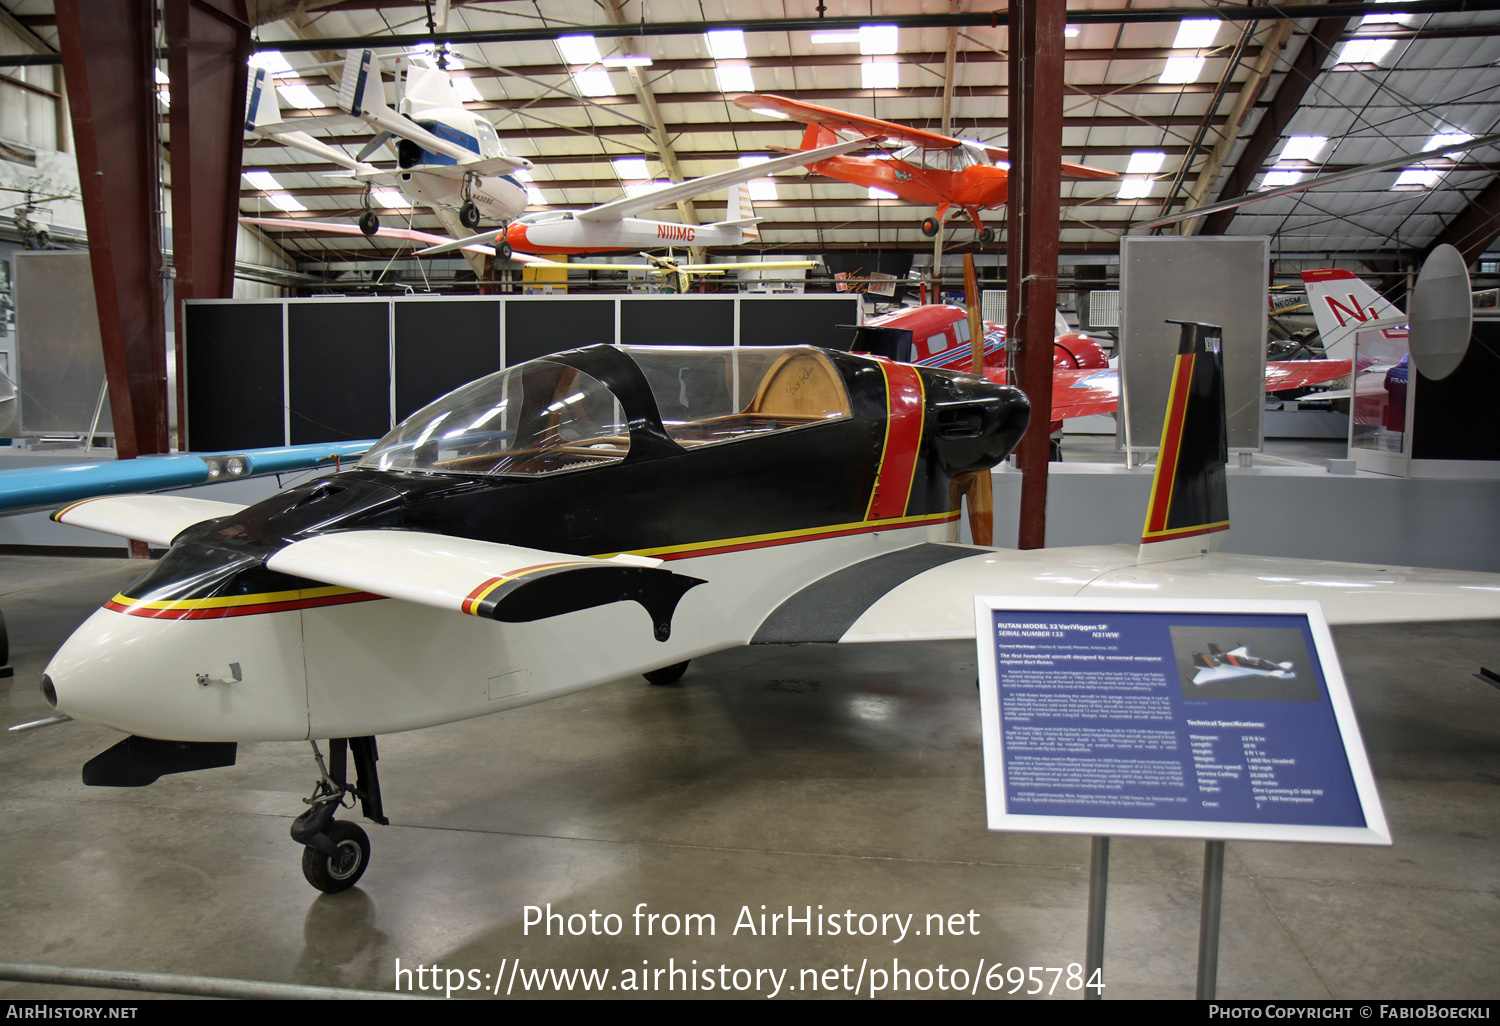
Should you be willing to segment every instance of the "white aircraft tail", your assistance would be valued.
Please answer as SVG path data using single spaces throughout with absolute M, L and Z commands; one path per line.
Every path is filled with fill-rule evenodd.
M 1326 355 L 1334 359 L 1352 359 L 1355 332 L 1371 321 L 1405 317 L 1402 311 L 1381 297 L 1367 284 L 1349 271 L 1334 269 L 1322 269 L 1301 272 Z
M 245 131 L 256 132 L 282 123 L 279 106 L 279 101 L 273 80 L 266 68 L 253 68 L 248 91 Z
M 338 104 L 341 109 L 354 116 L 371 115 L 389 112 L 389 108 L 384 99 L 384 89 L 378 60 L 371 50 L 351 51 L 346 56 L 338 93 Z
M 740 229 L 744 241 L 755 241 L 759 239 L 759 231 L 755 226 L 765 219 L 756 216 L 749 194 L 749 184 L 742 182 L 730 187 L 726 220 L 717 223 L 712 227 L 733 228 Z

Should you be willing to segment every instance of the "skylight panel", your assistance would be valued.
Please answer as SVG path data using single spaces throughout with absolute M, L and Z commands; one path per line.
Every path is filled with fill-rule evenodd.
M 410 207 L 411 203 L 400 191 L 392 189 L 374 189 L 371 194 L 373 199 L 382 206 L 388 208 L 403 208 Z
M 1428 151 L 1467 142 L 1476 137 L 1471 134 L 1465 133 L 1439 133 L 1433 135 L 1422 149 Z M 1449 156 L 1454 158 L 1455 154 Z
M 1279 159 L 1284 161 L 1297 160 L 1316 162 L 1328 141 L 1327 137 L 1313 136 L 1292 136 L 1287 139 Z
M 1118 199 L 1126 200 L 1141 199 L 1149 196 L 1154 183 L 1149 177 L 1125 177 L 1121 181 L 1117 194 Z
M 540 190 L 536 185 L 528 183 L 526 186 L 528 205 L 546 205 L 547 202 Z
M 1430 189 L 1436 186 L 1443 174 L 1442 170 L 1423 168 L 1407 168 L 1400 173 L 1392 187 L 1392 191 L 1416 191 Z
M 272 50 L 252 54 L 249 60 L 249 66 L 257 68 L 264 68 L 271 75 L 291 72 L 291 67 L 281 52 Z
M 861 25 L 858 31 L 858 36 L 861 55 L 892 55 L 897 52 L 898 30 L 895 25 Z
M 295 85 L 278 85 L 277 90 L 280 97 L 289 106 L 301 109 L 316 109 L 326 106 L 308 86 L 297 84 Z
M 656 180 L 629 184 L 625 188 L 627 196 L 635 198 L 661 189 L 673 183 L 666 180 Z
M 608 72 L 602 68 L 594 68 L 584 71 L 574 72 L 572 76 L 576 87 L 582 96 L 608 96 L 615 95 L 615 88 Z
M 571 35 L 559 37 L 556 41 L 565 61 L 570 64 L 579 65 L 587 65 L 599 62 L 601 57 L 595 37 L 591 35 Z
M 1258 191 L 1288 186 L 1296 184 L 1304 177 L 1304 173 L 1298 170 L 1282 168 L 1273 168 L 1265 173 Z
M 754 82 L 751 68 L 747 65 L 735 64 L 716 64 L 715 71 L 719 91 L 725 93 L 737 92 L 742 93 L 755 91 Z
M 255 188 L 268 193 L 265 198 L 273 205 L 284 211 L 291 212 L 302 211 L 308 209 L 286 191 L 270 173 L 263 170 L 244 172 L 244 178 Z
M 899 63 L 892 61 L 877 62 L 872 61 L 861 63 L 861 73 L 862 89 L 892 89 L 897 88 L 899 81 Z
M 1345 42 L 1339 52 L 1336 65 L 1369 64 L 1379 65 L 1381 61 L 1394 48 L 1396 41 L 1392 39 L 1372 38 L 1356 38 Z
M 1081 35 L 1081 30 L 1080 26 L 1070 25 L 1065 26 L 1064 34 L 1066 38 L 1076 38 Z
M 622 180 L 643 180 L 651 177 L 644 158 L 615 158 L 612 163 L 616 173 Z
M 869 186 L 867 189 L 868 198 L 873 199 L 894 199 L 898 198 L 897 194 L 874 186 Z
M 1157 173 L 1162 169 L 1166 156 L 1164 152 L 1146 151 L 1136 151 L 1131 155 L 1126 171 L 1127 175 L 1148 175 Z
M 717 30 L 706 33 L 710 53 L 716 60 L 733 59 L 743 59 L 748 56 L 743 31 L 738 29 Z
M 1211 46 L 1221 24 L 1217 18 L 1208 19 L 1190 19 L 1181 21 L 1173 43 L 1173 48 L 1182 49 L 1200 49 Z
M 773 201 L 779 199 L 777 184 L 770 178 L 752 180 L 748 185 L 749 198 L 753 201 Z
M 603 58 L 602 64 L 609 68 L 648 67 L 653 65 L 653 58 L 648 55 L 616 55 Z
M 859 30 L 840 30 L 838 31 L 824 31 L 811 33 L 810 42 L 816 45 L 827 45 L 859 43 L 861 34 Z
M 1183 84 L 1195 82 L 1205 65 L 1205 57 L 1172 57 L 1167 59 L 1166 66 L 1158 80 L 1160 84 Z

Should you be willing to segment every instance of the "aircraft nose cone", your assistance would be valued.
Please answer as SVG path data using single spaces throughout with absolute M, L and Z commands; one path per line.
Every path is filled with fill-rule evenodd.
M 306 687 L 300 652 L 301 622 L 299 612 L 206 619 L 170 619 L 131 615 L 107 608 L 99 610 L 66 641 L 46 667 L 43 687 L 55 709 L 66 716 L 147 737 L 188 741 L 253 740 L 298 740 L 307 738 Z M 243 667 L 238 675 L 230 667 L 236 661 Z

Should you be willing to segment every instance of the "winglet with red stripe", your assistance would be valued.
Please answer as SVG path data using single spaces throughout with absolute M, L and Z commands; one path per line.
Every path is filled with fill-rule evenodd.
M 1227 445 L 1222 358 L 1222 329 L 1216 325 L 1186 321 L 1169 321 L 1183 326 L 1140 550 L 1141 560 L 1168 559 L 1200 554 L 1217 547 L 1229 525 L 1226 475 Z

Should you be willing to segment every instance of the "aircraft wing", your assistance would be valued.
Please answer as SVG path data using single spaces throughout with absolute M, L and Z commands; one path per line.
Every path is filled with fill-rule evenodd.
M 774 117 L 786 118 L 806 124 L 820 124 L 832 130 L 889 143 L 918 146 L 927 149 L 951 149 L 960 145 L 960 140 L 940 134 L 820 106 L 772 94 L 747 94 L 735 98 L 734 102 L 740 107 Z
M 1349 375 L 1352 371 L 1352 361 L 1346 360 L 1313 359 L 1315 360 L 1275 361 L 1267 362 L 1266 381 L 1266 392 L 1275 392 L 1335 380 Z
M 855 572 L 865 564 L 832 575 L 788 600 L 777 613 L 783 618 L 805 617 L 808 626 L 797 640 L 827 642 L 964 639 L 974 638 L 974 595 L 994 595 L 1027 598 L 1069 596 L 1112 598 L 1143 596 L 1184 601 L 1231 596 L 1253 599 L 1319 600 L 1329 623 L 1402 622 L 1500 618 L 1500 589 L 1492 574 L 1341 563 L 1213 552 L 1199 556 L 1142 563 L 1137 547 L 1120 545 L 1005 551 L 955 546 L 957 557 L 875 593 L 861 583 L 878 575 Z M 812 589 L 843 595 L 841 607 Z
M 1069 418 L 1117 412 L 1119 403 L 1119 374 L 1116 368 L 1054 368 L 1051 421 L 1055 422 Z M 1006 374 L 1003 369 L 991 375 L 1000 383 L 1006 383 Z
M 811 150 L 801 150 L 747 167 L 737 168 L 671 185 L 632 196 L 628 196 L 576 213 L 577 220 L 602 221 L 618 220 L 654 210 L 667 205 L 777 173 L 861 148 L 867 145 L 866 139 L 842 142 Z
M 451 611 L 508 622 L 525 622 L 617 601 L 637 600 L 651 615 L 658 640 L 666 640 L 672 614 L 681 595 L 704 581 L 659 568 L 660 559 L 627 555 L 603 559 L 544 551 L 504 544 L 403 530 L 362 530 L 319 536 L 292 543 L 266 561 L 269 570 Z
M 160 495 L 127 495 L 86 499 L 58 510 L 51 518 L 56 522 L 167 547 L 178 534 L 197 523 L 237 513 L 245 507 L 241 505 L 180 496 Z
M 426 243 L 429 248 L 419 251 L 416 256 L 461 249 L 495 256 L 494 247 L 473 242 L 462 244 L 438 235 L 411 229 L 382 227 L 376 231 L 376 237 L 395 238 L 418 243 Z M 286 218 L 259 218 L 241 217 L 240 223 L 275 228 L 333 234 L 364 235 L 358 225 Z M 550 265 L 555 263 L 536 256 L 517 252 L 512 254 L 512 261 L 529 264 Z M 492 232 L 480 237 L 491 238 L 496 234 Z M 617 270 L 619 265 L 606 265 Z
M 333 466 L 337 460 L 358 457 L 371 447 L 373 440 L 245 450 L 241 452 L 151 455 L 130 459 L 0 470 L 0 516 L 58 507 L 92 497 L 173 489 L 228 480 L 301 471 L 324 465 Z M 152 540 L 140 534 L 129 534 L 132 539 Z M 108 528 L 92 528 L 112 533 Z
M 266 69 L 255 68 L 250 79 L 245 130 L 337 164 L 356 173 L 379 174 L 379 169 L 350 157 L 347 153 L 299 130 L 284 131 L 276 90 Z M 299 119 L 305 124 L 312 119 Z

